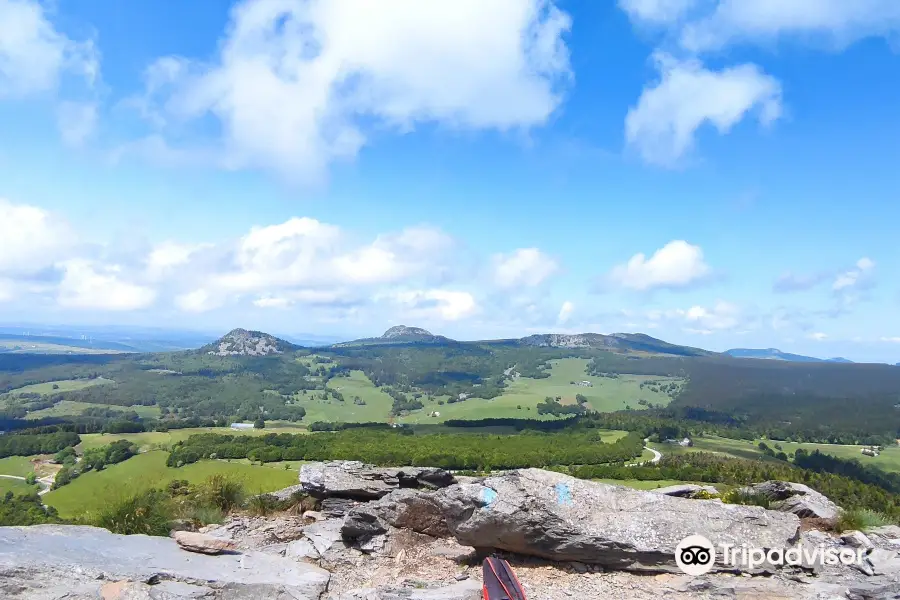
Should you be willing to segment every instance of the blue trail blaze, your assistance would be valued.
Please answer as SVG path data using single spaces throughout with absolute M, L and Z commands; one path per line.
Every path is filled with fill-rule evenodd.
M 555 487 L 557 499 L 558 504 L 565 505 L 572 504 L 572 499 L 571 492 L 568 485 L 564 483 L 558 483 Z

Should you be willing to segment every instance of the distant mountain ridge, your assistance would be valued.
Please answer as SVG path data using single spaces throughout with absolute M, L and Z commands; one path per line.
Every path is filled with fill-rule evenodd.
M 791 362 L 820 362 L 843 363 L 852 363 L 854 362 L 842 357 L 837 357 L 825 359 L 796 354 L 787 353 L 775 348 L 761 349 L 736 348 L 725 351 L 724 354 L 737 358 L 765 359 L 772 360 L 779 360 Z
M 220 356 L 270 356 L 299 349 L 300 347 L 284 340 L 263 332 L 238 328 L 231 331 L 221 338 L 200 348 L 197 352 Z
M 637 333 L 615 333 L 607 335 L 594 333 L 583 333 L 581 334 L 538 334 L 525 337 L 517 340 L 521 345 L 561 348 L 603 348 L 615 351 L 644 352 L 656 354 L 665 354 L 681 356 L 708 356 L 716 353 L 702 349 L 672 344 L 645 334 Z
M 334 344 L 335 347 L 341 347 L 365 345 L 410 344 L 432 344 L 436 345 L 445 344 L 457 344 L 457 341 L 444 336 L 436 335 L 425 329 L 417 327 L 413 327 L 401 325 L 391 327 L 387 330 L 381 336 L 372 338 L 364 338 L 356 340 Z

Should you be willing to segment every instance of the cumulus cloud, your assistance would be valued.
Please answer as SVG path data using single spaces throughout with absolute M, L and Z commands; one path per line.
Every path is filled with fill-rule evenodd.
M 236 5 L 214 61 L 200 64 L 178 56 L 161 57 L 146 71 L 147 95 L 133 102 L 153 125 L 182 124 L 213 117 L 222 125 L 221 164 L 233 168 L 266 168 L 303 180 L 316 180 L 331 162 L 352 157 L 366 144 L 372 127 L 406 133 L 420 123 L 438 123 L 456 128 L 508 130 L 542 125 L 562 101 L 562 86 L 570 76 L 568 51 L 563 38 L 572 20 L 550 0 L 463 0 L 437 3 L 414 0 L 391 0 L 375 3 L 358 0 L 246 0 Z
M 62 263 L 64 274 L 58 289 L 58 302 L 62 307 L 70 308 L 115 311 L 127 311 L 145 308 L 153 304 L 156 298 L 156 291 L 149 287 L 140 285 L 123 279 L 120 267 L 113 265 L 104 266 L 95 264 L 83 259 L 72 259 Z
M 625 311 L 625 315 L 632 319 L 636 317 L 646 319 L 650 329 L 664 324 L 677 326 L 688 332 L 706 335 L 724 331 L 733 331 L 751 326 L 751 318 L 743 312 L 741 308 L 735 304 L 723 301 L 719 301 L 711 306 L 694 305 L 686 309 L 658 309 L 646 311 L 641 314 L 631 311 Z M 634 324 L 640 326 L 643 324 Z
M 673 166 L 694 147 L 696 131 L 706 124 L 712 125 L 721 134 L 726 134 L 750 112 L 755 111 L 760 122 L 766 126 L 781 116 L 781 86 L 777 80 L 761 71 L 755 64 L 744 64 L 715 71 L 706 68 L 696 59 L 680 60 L 662 52 L 655 52 L 653 58 L 661 79 L 644 89 L 636 105 L 628 111 L 625 126 L 627 143 L 636 149 L 645 161 L 664 166 Z
M 74 41 L 57 31 L 50 21 L 42 4 L 34 0 L 0 0 L 0 98 L 22 98 L 33 94 L 55 90 L 63 73 L 70 73 L 82 77 L 91 85 L 96 78 L 99 70 L 99 61 L 91 41 Z
M 838 274 L 833 281 L 832 288 L 833 292 L 847 292 L 868 287 L 872 282 L 871 276 L 875 266 L 875 262 L 865 256 L 857 261 L 853 268 Z
M 802 41 L 826 40 L 835 48 L 841 48 L 857 40 L 872 36 L 890 37 L 900 30 L 900 6 L 892 0 L 795 0 L 788 2 L 777 0 L 758 0 L 751 2 L 743 0 L 620 0 L 619 5 L 637 25 L 649 24 L 671 28 L 680 48 L 693 52 L 718 51 L 725 47 L 740 43 L 769 44 L 773 41 L 790 36 Z
M 70 225 L 62 218 L 36 206 L 24 204 L 15 204 L 8 200 L 0 198 L 0 275 L 27 275 L 37 273 L 51 266 L 57 261 L 63 259 L 76 243 L 76 237 Z
M 900 4 L 891 0 L 796 0 L 789 2 L 777 0 L 759 0 L 752 2 L 741 0 L 719 0 L 712 11 L 696 21 L 686 25 L 681 35 L 681 46 L 694 51 L 718 50 L 725 46 L 740 42 L 767 43 L 780 37 L 792 35 L 807 39 L 816 36 L 823 37 L 839 48 L 865 37 L 894 35 L 900 28 Z
M 698 4 L 699 0 L 619 0 L 619 6 L 635 21 L 655 25 L 671 24 L 677 22 Z
M 555 260 L 542 252 L 537 248 L 522 248 L 508 254 L 498 254 L 493 257 L 493 278 L 496 285 L 502 289 L 538 286 L 558 271 L 559 265 Z
M 436 289 L 428 290 L 411 290 L 393 291 L 376 297 L 377 300 L 386 300 L 403 308 L 404 314 L 410 318 L 425 321 L 457 321 L 474 315 L 478 310 L 478 305 L 473 295 L 467 291 Z
M 711 275 L 712 270 L 706 262 L 701 248 L 682 240 L 674 240 L 659 249 L 648 259 L 643 253 L 635 254 L 627 263 L 614 267 L 609 276 L 610 280 L 617 286 L 631 290 L 644 291 L 662 288 L 676 289 L 688 287 L 705 279 Z

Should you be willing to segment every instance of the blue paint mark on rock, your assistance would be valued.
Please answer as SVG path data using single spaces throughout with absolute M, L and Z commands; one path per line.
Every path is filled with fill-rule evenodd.
M 490 508 L 491 505 L 497 500 L 498 496 L 497 492 L 493 488 L 486 487 L 482 489 L 480 496 L 481 501 L 483 502 L 486 508 Z
M 557 504 L 564 505 L 572 504 L 572 499 L 571 492 L 568 485 L 564 483 L 558 483 L 555 487 L 557 500 Z

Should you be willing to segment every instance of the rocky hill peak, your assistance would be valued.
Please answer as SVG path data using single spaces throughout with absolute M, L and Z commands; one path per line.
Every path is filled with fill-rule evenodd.
M 286 351 L 293 350 L 296 346 L 284 340 L 263 332 L 237 328 L 231 331 L 218 340 L 201 348 L 199 352 L 212 355 L 223 356 L 266 356 L 280 354 Z
M 384 339 L 391 339 L 413 337 L 435 337 L 432 333 L 422 328 L 416 327 L 410 327 L 403 325 L 398 325 L 390 328 L 380 337 Z

